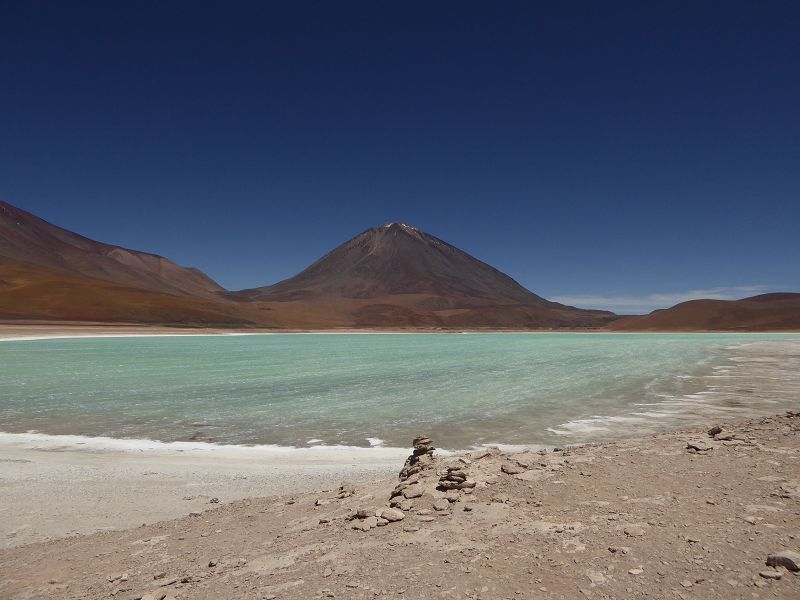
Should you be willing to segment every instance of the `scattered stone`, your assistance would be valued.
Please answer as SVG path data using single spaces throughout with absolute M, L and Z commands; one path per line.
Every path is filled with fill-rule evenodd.
M 609 546 L 608 549 L 612 554 L 620 553 L 621 554 L 629 554 L 630 550 L 630 548 L 629 547 L 619 546 Z
M 419 527 L 413 526 L 405 526 L 403 529 L 404 532 L 411 533 L 417 532 L 419 531 Z
M 214 559 L 213 559 L 208 562 L 208 567 L 211 568 L 215 567 L 218 565 L 218 561 Z
M 707 433 L 711 437 L 713 437 L 719 434 L 723 431 L 722 427 L 719 425 L 715 425 L 709 429 Z
M 415 485 L 407 488 L 402 491 L 403 497 L 407 499 L 413 499 L 422 497 L 424 494 L 424 489 L 420 485 Z
M 453 503 L 458 502 L 460 499 L 460 495 L 458 491 L 452 490 L 450 491 L 449 491 L 445 494 L 445 498 L 448 502 Z
M 370 516 L 353 525 L 353 528 L 359 530 L 364 531 L 368 531 L 378 526 L 378 518 L 374 516 Z
M 385 518 L 379 517 L 377 519 L 377 527 L 383 527 L 389 524 L 391 522 Z
M 707 442 L 703 440 L 689 440 L 687 443 L 687 449 L 693 452 L 700 453 L 706 453 L 713 450 L 714 446 Z
M 356 491 L 354 487 L 348 484 L 343 483 L 339 488 L 337 492 L 336 499 L 343 499 L 354 495 Z
M 411 511 L 414 507 L 414 505 L 413 501 L 409 500 L 403 500 L 395 507 L 393 508 L 397 508 L 401 511 L 406 512 Z
M 779 570 L 775 569 L 759 571 L 759 576 L 765 579 L 775 580 L 779 580 L 782 578 L 782 574 Z
M 608 579 L 601 572 L 592 570 L 587 570 L 586 575 L 590 581 L 594 585 L 599 585 L 605 583 Z
M 189 513 L 190 518 L 191 517 L 197 517 L 201 516 L 201 512 L 197 511 L 193 511 Z
M 220 503 L 220 499 L 216 497 L 212 497 L 211 499 L 210 497 L 209 503 L 213 504 L 217 504 Z
M 775 495 L 782 498 L 793 499 L 800 500 L 800 484 L 796 481 L 791 481 L 780 484 L 780 490 L 772 495 Z
M 766 562 L 767 566 L 778 567 L 783 567 L 791 571 L 796 572 L 800 571 L 800 553 L 789 550 L 783 550 L 769 555 Z
M 323 577 L 326 578 L 330 577 L 333 573 L 333 571 L 330 567 L 326 567 L 323 573 Z
M 516 463 L 508 462 L 504 462 L 501 466 L 501 471 L 507 474 L 511 475 L 515 475 L 519 474 L 524 473 L 527 469 L 523 467 Z
M 642 574 L 645 571 L 641 568 L 632 568 L 627 572 L 631 575 L 637 576 Z
M 626 536 L 633 537 L 640 537 L 645 535 L 646 531 L 645 527 L 639 526 L 629 526 L 623 529 Z
M 395 522 L 403 520 L 405 518 L 405 514 L 401 511 L 393 508 L 386 508 L 381 511 L 381 517 L 389 522 Z
M 437 499 L 433 504 L 434 510 L 439 511 L 445 511 L 449 510 L 450 504 L 447 500 L 442 498 L 443 499 Z

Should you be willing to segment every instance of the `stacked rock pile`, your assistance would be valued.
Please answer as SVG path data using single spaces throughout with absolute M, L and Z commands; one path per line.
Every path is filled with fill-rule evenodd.
M 421 482 L 422 471 L 433 468 L 434 463 L 433 454 L 435 449 L 430 438 L 426 436 L 418 436 L 413 439 L 413 452 L 407 459 L 399 475 L 400 482 L 391 493 L 390 500 L 390 506 L 405 511 L 411 510 L 414 505 L 413 500 L 422 497 L 425 492 Z
M 468 471 L 464 463 L 454 463 L 446 466 L 446 470 L 441 474 L 437 488 L 442 491 L 463 490 L 470 490 L 476 486 L 476 482 L 469 479 Z
M 417 474 L 423 470 L 432 468 L 433 462 L 433 455 L 435 448 L 432 444 L 432 440 L 426 436 L 418 436 L 413 439 L 413 449 L 412 453 L 406 460 L 403 468 L 400 473 L 400 478 L 403 482 L 413 475 Z

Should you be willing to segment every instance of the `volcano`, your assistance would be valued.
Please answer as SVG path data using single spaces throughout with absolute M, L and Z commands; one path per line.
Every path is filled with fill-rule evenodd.
M 531 292 L 507 275 L 440 239 L 410 225 L 394 222 L 366 230 L 318 260 L 296 276 L 273 285 L 233 293 L 231 297 L 240 301 L 266 303 L 272 310 L 272 316 L 286 324 L 302 325 L 315 322 L 329 326 L 378 327 L 503 327 L 526 328 L 597 327 L 614 318 L 613 313 L 579 309 L 549 301 Z

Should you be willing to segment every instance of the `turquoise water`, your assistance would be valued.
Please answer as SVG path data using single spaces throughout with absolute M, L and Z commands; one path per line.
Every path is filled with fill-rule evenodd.
M 654 334 L 484 334 L 286 335 L 58 339 L 0 342 L 0 431 L 101 436 L 169 441 L 196 439 L 226 444 L 408 446 L 412 436 L 424 431 L 444 448 L 467 448 L 481 443 L 554 444 L 609 438 L 734 415 L 777 412 L 800 403 L 800 335 Z

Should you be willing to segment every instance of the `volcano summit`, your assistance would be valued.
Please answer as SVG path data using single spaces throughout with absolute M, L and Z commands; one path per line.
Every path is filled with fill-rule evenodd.
M 296 276 L 273 285 L 238 292 L 232 295 L 239 300 L 268 302 L 276 314 L 304 321 L 303 314 L 313 315 L 312 321 L 321 321 L 329 325 L 361 327 L 400 326 L 425 327 L 510 327 L 533 328 L 568 327 L 597 327 L 613 317 L 612 313 L 579 309 L 548 301 L 526 289 L 509 276 L 440 239 L 410 225 L 395 222 L 366 230 L 321 258 Z

